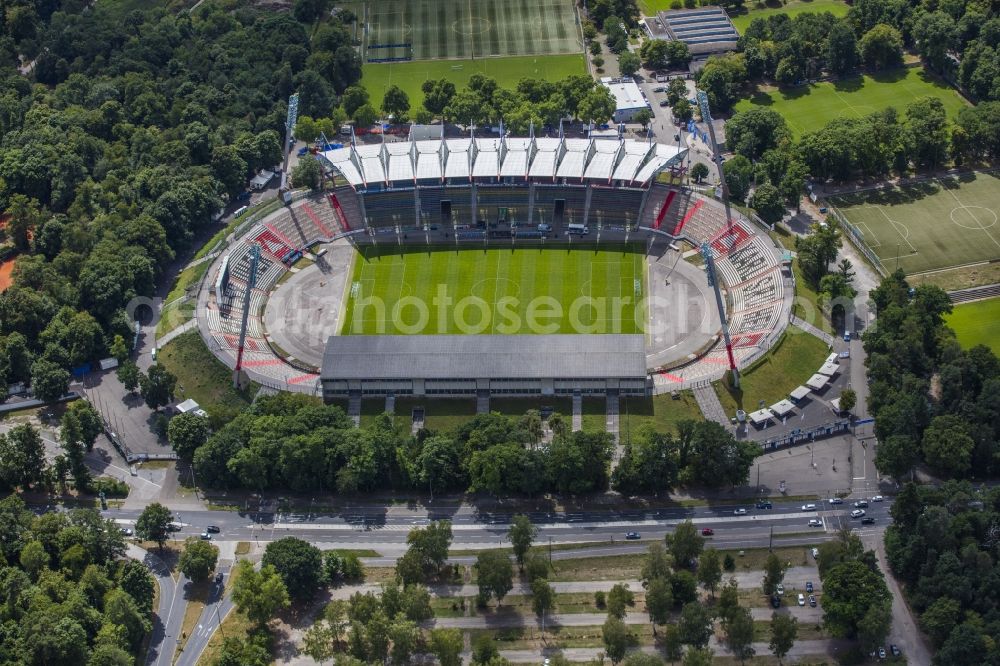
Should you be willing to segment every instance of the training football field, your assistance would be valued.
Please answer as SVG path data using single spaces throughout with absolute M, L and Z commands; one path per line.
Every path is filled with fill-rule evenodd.
M 948 326 L 954 329 L 958 340 L 964 348 L 968 348 L 981 344 L 990 347 L 994 353 L 1000 354 L 1000 297 L 969 303 L 956 305 L 950 315 L 946 315 L 945 322 Z
M 1000 226 L 997 221 L 1000 208 L 1000 180 L 996 175 L 978 172 L 955 178 L 937 179 L 913 186 L 866 191 L 855 195 L 830 198 L 832 202 L 861 233 L 865 241 L 876 253 L 888 271 L 894 271 L 897 265 L 908 273 L 918 273 L 1000 258 Z
M 820 129 L 836 118 L 847 117 L 860 118 L 891 106 L 903 113 L 907 105 L 922 97 L 931 96 L 941 99 L 949 118 L 955 119 L 960 109 L 967 105 L 955 90 L 920 67 L 906 67 L 870 76 L 866 75 L 835 82 L 823 82 L 790 88 L 763 88 L 752 96 L 741 100 L 735 106 L 736 112 L 758 107 L 773 109 L 782 115 L 796 138 L 805 133 Z
M 410 57 L 417 60 L 477 58 L 491 56 L 538 55 L 581 53 L 583 48 L 582 34 L 572 0 L 372 0 L 364 3 L 363 18 L 365 29 L 365 60 L 369 62 L 380 59 Z
M 642 333 L 645 327 L 645 309 L 640 302 L 646 292 L 644 244 L 608 244 L 576 243 L 544 247 L 462 247 L 367 246 L 355 256 L 351 282 L 348 289 L 342 334 L 412 334 L 583 334 Z

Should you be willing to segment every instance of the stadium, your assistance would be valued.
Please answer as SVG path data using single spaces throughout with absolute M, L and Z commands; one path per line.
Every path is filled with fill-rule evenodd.
M 445 139 L 440 127 L 412 127 L 408 139 L 349 144 L 319 153 L 332 186 L 322 193 L 295 192 L 283 208 L 244 221 L 214 260 L 200 291 L 196 318 L 201 336 L 218 359 L 261 385 L 336 399 L 399 395 L 456 397 L 514 395 L 648 395 L 694 386 L 720 377 L 730 365 L 715 299 L 702 254 L 711 253 L 723 294 L 735 361 L 741 368 L 756 359 L 778 338 L 788 321 L 793 289 L 774 243 L 746 219 L 690 189 L 671 184 L 684 170 L 687 149 L 646 140 L 606 137 L 467 136 Z M 245 320 L 245 344 L 239 346 Z

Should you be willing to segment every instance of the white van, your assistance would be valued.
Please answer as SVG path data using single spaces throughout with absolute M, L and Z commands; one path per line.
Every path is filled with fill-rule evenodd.
M 567 226 L 568 232 L 570 234 L 586 235 L 589 234 L 589 227 L 582 224 L 576 224 L 572 223 Z
M 542 223 L 537 226 L 537 230 L 540 232 L 552 232 L 552 227 L 548 224 Z
M 238 218 L 246 212 L 248 208 L 247 206 L 243 206 L 236 210 L 233 215 L 234 218 Z

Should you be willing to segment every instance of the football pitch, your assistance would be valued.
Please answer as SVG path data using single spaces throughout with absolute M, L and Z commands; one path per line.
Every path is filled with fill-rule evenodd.
M 425 80 L 444 78 L 454 83 L 457 89 L 463 88 L 473 74 L 481 74 L 496 79 L 500 87 L 511 89 L 523 78 L 533 78 L 556 82 L 571 75 L 587 74 L 583 55 L 575 55 L 529 56 L 459 60 L 417 61 L 386 63 L 368 63 L 363 65 L 363 77 L 361 83 L 369 92 L 373 107 L 379 108 L 385 92 L 392 85 L 397 85 L 407 93 L 412 109 L 421 108 L 424 97 L 421 87 Z
M 583 38 L 572 0 L 409 0 L 377 0 L 364 3 L 365 62 L 388 58 L 410 57 L 416 60 L 477 58 L 486 56 L 549 55 L 583 52 Z
M 367 246 L 355 255 L 341 334 L 347 335 L 512 334 L 586 334 L 643 333 L 646 317 L 642 301 L 646 290 L 644 243 L 616 244 L 575 243 L 537 248 L 428 246 Z
M 835 82 L 823 82 L 787 89 L 761 89 L 751 97 L 739 101 L 735 106 L 736 112 L 756 107 L 772 108 L 784 117 L 796 138 L 807 132 L 818 130 L 836 118 L 847 117 L 859 118 L 892 106 L 902 114 L 908 104 L 922 97 L 931 96 L 941 99 L 949 118 L 954 118 L 960 109 L 967 105 L 955 90 L 920 67 L 906 67 L 872 76 L 867 75 Z
M 886 270 L 893 271 L 897 265 L 908 273 L 918 273 L 1000 258 L 1000 227 L 997 220 L 1000 207 L 1000 181 L 995 174 L 973 173 L 956 178 L 937 179 L 906 187 L 872 190 L 848 196 L 834 197 L 830 200 L 861 233 L 865 241 L 877 254 Z
M 994 353 L 1000 354 L 1000 297 L 969 303 L 956 305 L 950 315 L 946 315 L 945 321 L 948 326 L 954 329 L 958 340 L 964 348 L 970 348 L 979 344 L 983 344 L 992 349 Z
M 741 35 L 748 27 L 754 18 L 766 18 L 772 15 L 784 14 L 792 18 L 804 13 L 818 13 L 829 12 L 839 18 L 847 15 L 850 6 L 842 0 L 793 0 L 786 4 L 775 6 L 770 2 L 763 9 L 752 9 L 747 12 L 730 17 Z

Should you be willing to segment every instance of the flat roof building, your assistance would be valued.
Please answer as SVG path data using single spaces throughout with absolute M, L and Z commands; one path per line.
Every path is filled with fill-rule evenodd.
M 643 93 L 634 80 L 629 78 L 615 79 L 608 77 L 601 78 L 601 83 L 611 91 L 616 101 L 616 108 L 613 120 L 617 123 L 629 122 L 640 109 L 649 109 L 650 105 Z
M 631 395 L 645 395 L 647 380 L 644 336 L 639 334 L 575 335 L 491 335 L 331 336 L 326 344 L 321 377 L 325 399 L 353 395 L 438 395 L 442 396 L 511 395 L 600 394 L 611 391 Z
M 647 18 L 644 23 L 651 38 L 681 41 L 687 45 L 692 55 L 697 56 L 735 51 L 739 35 L 728 15 L 722 7 L 710 6 L 693 9 L 684 9 L 658 12 L 656 16 Z

